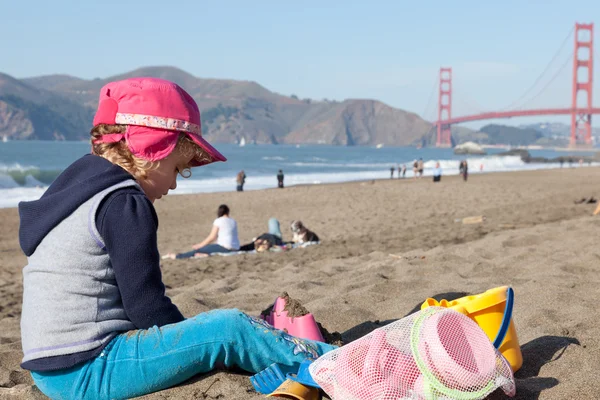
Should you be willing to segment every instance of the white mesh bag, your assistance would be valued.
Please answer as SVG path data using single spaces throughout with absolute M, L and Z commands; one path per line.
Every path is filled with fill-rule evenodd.
M 499 387 L 511 398 L 515 393 L 515 385 L 511 367 L 505 358 L 495 349 L 483 330 L 473 321 L 466 316 L 451 309 L 439 307 L 429 307 L 379 329 L 340 348 L 325 354 L 312 363 L 309 369 L 312 377 L 333 400 L 387 400 L 416 399 L 420 400 L 449 399 L 471 400 L 484 398 Z

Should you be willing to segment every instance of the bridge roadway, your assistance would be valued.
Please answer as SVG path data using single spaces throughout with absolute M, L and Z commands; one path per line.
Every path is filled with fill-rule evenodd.
M 586 114 L 600 114 L 600 108 L 583 109 L 581 108 L 576 109 L 568 108 L 558 108 L 556 109 L 540 109 L 516 111 L 494 112 L 489 112 L 465 116 L 456 117 L 445 120 L 437 121 L 433 124 L 437 125 L 439 123 L 445 125 L 466 122 L 490 119 L 496 119 L 516 117 L 527 116 L 552 115 L 570 115 L 574 112 L 579 115 Z

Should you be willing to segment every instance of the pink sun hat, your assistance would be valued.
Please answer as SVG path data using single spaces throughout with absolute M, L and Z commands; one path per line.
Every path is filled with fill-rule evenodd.
M 196 101 L 184 90 L 173 82 L 157 78 L 140 77 L 107 83 L 100 91 L 98 108 L 92 125 L 105 124 L 121 124 L 128 125 L 126 133 L 107 134 L 95 140 L 96 143 L 101 142 L 105 143 L 118 142 L 124 138 L 130 150 L 136 157 L 151 161 L 158 161 L 168 156 L 175 147 L 181 132 L 186 134 L 209 155 L 210 159 L 193 159 L 191 166 L 199 166 L 218 161 L 226 161 L 226 158 L 202 137 L 200 113 Z

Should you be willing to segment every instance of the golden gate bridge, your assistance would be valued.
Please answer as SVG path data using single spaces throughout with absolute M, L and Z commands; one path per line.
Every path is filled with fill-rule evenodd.
M 593 23 L 587 24 L 575 23 L 572 87 L 572 99 L 570 108 L 549 108 L 488 112 L 452 117 L 452 68 L 440 67 L 439 78 L 438 113 L 437 120 L 434 125 L 437 129 L 436 147 L 450 147 L 452 143 L 451 138 L 451 125 L 466 122 L 491 119 L 527 116 L 558 115 L 571 115 L 570 147 L 592 147 L 592 130 L 591 123 L 593 114 L 600 114 L 600 108 L 594 108 L 592 101 L 593 77 Z M 578 96 L 582 91 L 585 97 Z

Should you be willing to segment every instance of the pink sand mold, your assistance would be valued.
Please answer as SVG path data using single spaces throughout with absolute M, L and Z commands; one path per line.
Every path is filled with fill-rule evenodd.
M 424 322 L 423 331 L 432 333 L 421 338 L 418 348 L 430 370 L 434 371 L 436 376 L 440 377 L 446 386 L 463 390 L 467 390 L 472 387 L 480 387 L 494 378 L 496 366 L 496 356 L 494 348 L 482 329 L 475 323 L 460 313 L 435 313 Z
M 286 305 L 285 299 L 278 297 L 275 301 L 273 308 L 270 314 L 263 317 L 266 321 L 277 329 L 284 330 L 289 334 L 296 337 L 323 342 L 325 341 L 319 329 L 314 316 L 310 313 L 300 317 L 288 317 L 287 313 L 284 309 Z
M 370 340 L 355 343 L 350 351 L 340 352 L 337 362 L 340 364 L 334 369 L 335 379 L 340 387 L 347 391 L 351 398 L 362 399 L 403 398 L 411 388 L 419 375 L 418 368 L 411 355 L 404 353 L 388 343 L 386 330 L 375 330 L 370 335 Z

